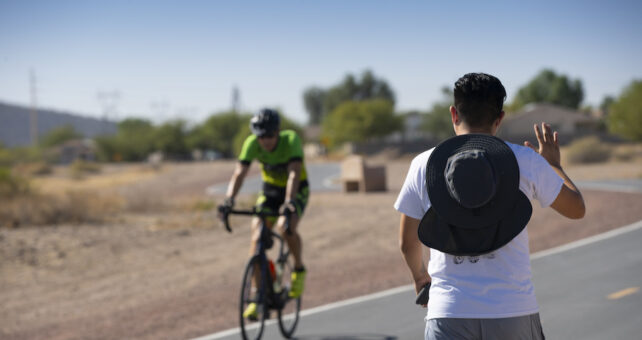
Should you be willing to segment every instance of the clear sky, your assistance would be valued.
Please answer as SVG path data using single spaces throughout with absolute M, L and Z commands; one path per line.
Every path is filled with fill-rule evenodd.
M 238 86 L 243 110 L 254 111 L 263 106 L 275 106 L 300 123 L 307 120 L 302 98 L 303 91 L 310 86 L 328 87 L 339 83 L 347 73 L 360 74 L 367 68 L 389 83 L 397 95 L 397 110 L 426 109 L 441 98 L 440 87 L 451 86 L 458 77 L 469 72 L 485 72 L 498 76 L 506 86 L 509 103 L 517 90 L 545 67 L 582 80 L 585 92 L 584 104 L 598 105 L 606 94 L 616 96 L 634 79 L 642 79 L 642 1 L 596 1 L 374 1 L 118 1 L 42 1 L 0 0 L 0 101 L 28 105 L 30 101 L 30 69 L 34 72 L 38 106 L 100 117 L 110 102 L 116 107 L 110 118 L 143 117 L 157 121 L 180 117 L 198 123 L 211 113 L 231 108 L 232 87 Z

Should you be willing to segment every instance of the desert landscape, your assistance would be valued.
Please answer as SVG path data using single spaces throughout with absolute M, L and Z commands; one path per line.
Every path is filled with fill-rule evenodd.
M 63 167 L 33 182 L 41 193 L 82 192 L 61 199 L 78 208 L 81 222 L 40 225 L 6 222 L 0 229 L 0 339 L 188 339 L 237 326 L 237 299 L 243 267 L 248 254 L 249 222 L 247 218 L 232 218 L 233 233 L 227 233 L 216 219 L 213 208 L 223 197 L 206 195 L 205 188 L 228 180 L 234 165 L 233 160 L 197 163 L 166 163 L 156 170 L 142 164 L 106 165 L 97 173 L 74 180 Z M 302 307 L 307 308 L 412 283 L 398 249 L 398 215 L 392 206 L 406 174 L 411 156 L 392 159 L 372 157 L 369 163 L 386 165 L 387 191 L 376 193 L 313 192 L 300 229 L 304 243 L 304 258 L 309 272 Z M 583 190 L 587 206 L 587 217 L 578 221 L 565 220 L 550 209 L 542 209 L 535 203 L 533 217 L 528 227 L 532 253 L 642 220 L 642 194 L 588 190 Z M 638 179 L 642 177 L 642 159 L 638 158 L 601 164 L 565 167 L 573 180 Z M 248 206 L 254 201 L 254 195 L 242 195 L 237 204 Z M 95 220 L 81 213 L 94 210 Z M 258 173 L 254 164 L 253 175 Z

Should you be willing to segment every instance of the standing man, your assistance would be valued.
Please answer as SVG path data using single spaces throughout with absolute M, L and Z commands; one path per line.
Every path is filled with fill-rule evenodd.
M 280 130 L 280 118 L 277 111 L 270 109 L 262 109 L 250 120 L 250 127 L 253 134 L 246 139 L 243 145 L 236 168 L 230 181 L 223 206 L 231 210 L 234 205 L 234 199 L 239 191 L 246 176 L 251 163 L 255 158 L 260 162 L 263 182 L 263 189 L 259 194 L 256 204 L 259 211 L 283 213 L 286 209 L 292 212 L 289 228 L 292 234 L 284 233 L 285 218 L 281 216 L 277 221 L 274 217 L 266 219 L 267 227 L 271 229 L 275 221 L 295 259 L 295 268 L 292 274 L 292 285 L 289 295 L 293 298 L 297 298 L 303 294 L 306 272 L 302 259 L 302 243 L 297 228 L 308 200 L 309 194 L 309 189 L 303 155 L 302 142 L 298 135 L 292 130 Z M 253 234 L 249 252 L 251 256 L 255 254 L 257 244 L 260 234 L 260 221 L 257 217 L 252 220 Z M 244 317 L 252 319 L 257 315 L 256 304 L 250 303 L 244 312 Z
M 538 148 L 526 141 L 522 147 L 494 137 L 504 117 L 503 104 L 507 93 L 497 77 L 481 73 L 468 73 L 456 81 L 454 89 L 454 105 L 449 109 L 456 136 L 414 157 L 394 208 L 400 212 L 400 248 L 418 291 L 430 283 L 425 339 L 544 339 L 532 282 L 527 229 L 532 210 L 529 200 L 537 200 L 542 207 L 551 207 L 565 217 L 576 219 L 584 217 L 585 207 L 582 195 L 561 167 L 557 132 L 553 132 L 548 124 L 534 125 Z M 430 258 L 427 271 L 422 254 L 422 243 L 430 248 Z

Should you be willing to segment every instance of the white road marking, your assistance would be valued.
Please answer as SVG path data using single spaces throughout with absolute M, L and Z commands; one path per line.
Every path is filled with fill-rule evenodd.
M 531 260 L 534 260 L 567 251 L 633 231 L 642 228 L 642 220 L 631 224 L 600 234 L 569 243 L 564 245 L 538 252 L 531 255 Z M 345 300 L 324 305 L 301 311 L 300 315 L 301 317 L 315 314 L 350 305 L 364 302 L 408 291 L 414 290 L 414 284 L 394 288 L 371 294 Z M 241 331 L 239 327 L 192 339 L 193 340 L 214 340 L 237 334 Z M 275 319 L 266 321 L 266 326 L 277 323 Z

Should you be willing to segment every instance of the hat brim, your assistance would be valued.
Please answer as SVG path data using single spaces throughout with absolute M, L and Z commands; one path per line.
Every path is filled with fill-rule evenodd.
M 518 189 L 518 194 L 513 202 L 515 206 L 511 206 L 502 219 L 492 224 L 475 228 L 461 228 L 448 223 L 432 206 L 423 217 L 419 224 L 418 233 L 419 240 L 426 246 L 448 254 L 459 256 L 479 256 L 496 250 L 507 244 L 519 234 L 526 226 L 532 214 L 532 208 L 529 199 Z
M 439 144 L 432 152 L 427 163 L 426 172 L 426 185 L 431 204 L 441 217 L 453 225 L 463 228 L 477 228 L 494 225 L 501 219 L 513 205 L 519 188 L 519 167 L 514 154 L 508 145 L 497 137 L 481 134 L 466 134 L 453 137 Z M 469 209 L 462 206 L 450 195 L 446 182 L 444 173 L 449 157 L 461 151 L 479 149 L 485 151 L 495 172 L 496 190 L 494 198 L 482 206 L 474 209 Z

